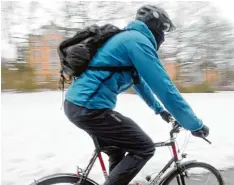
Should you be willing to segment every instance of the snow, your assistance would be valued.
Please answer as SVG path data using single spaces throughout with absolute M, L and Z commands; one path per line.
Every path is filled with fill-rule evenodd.
M 76 164 L 83 168 L 87 164 L 93 152 L 94 148 L 92 141 L 87 134 L 70 123 L 61 109 L 62 101 L 61 92 L 42 92 L 38 93 L 25 93 L 21 94 L 7 93 L 2 93 L 2 178 L 2 185 L 27 184 L 31 183 L 35 179 L 54 173 L 64 172 L 76 173 Z M 212 146 L 201 139 L 190 136 L 189 132 L 185 131 L 181 132 L 178 136 L 178 143 L 181 147 L 186 139 L 189 135 L 189 142 L 185 150 L 188 155 L 188 160 L 195 160 L 204 161 L 211 164 L 219 169 L 226 169 L 234 166 L 234 141 L 233 137 L 234 123 L 233 118 L 234 92 L 228 92 L 224 93 L 204 94 L 182 94 L 191 105 L 196 114 L 210 127 L 210 136 L 207 138 L 212 141 Z M 160 116 L 156 116 L 138 96 L 134 95 L 120 95 L 117 104 L 116 110 L 131 118 L 136 121 L 151 138 L 156 142 L 168 140 L 169 136 L 170 125 L 162 121 Z M 143 179 L 145 175 L 160 170 L 167 162 L 171 157 L 171 153 L 166 146 L 165 148 L 156 148 L 155 155 L 146 165 L 142 171 L 138 174 L 137 179 Z M 104 180 L 100 167 L 97 161 L 90 175 L 96 182 L 103 182 Z M 104 161 L 107 162 L 107 158 L 104 154 Z

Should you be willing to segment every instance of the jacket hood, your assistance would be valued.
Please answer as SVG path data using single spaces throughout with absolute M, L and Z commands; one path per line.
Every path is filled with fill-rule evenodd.
M 125 27 L 125 30 L 134 30 L 138 31 L 147 37 L 150 41 L 155 47 L 156 49 L 157 47 L 156 41 L 154 37 L 154 36 L 145 23 L 139 20 L 135 20 L 131 22 Z

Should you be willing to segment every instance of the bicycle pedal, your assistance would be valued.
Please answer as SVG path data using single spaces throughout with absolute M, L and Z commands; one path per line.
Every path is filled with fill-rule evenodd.
M 76 175 L 79 176 L 83 173 L 83 171 L 78 165 L 77 168 Z
M 186 153 L 182 153 L 181 156 L 182 158 L 186 158 L 188 154 Z

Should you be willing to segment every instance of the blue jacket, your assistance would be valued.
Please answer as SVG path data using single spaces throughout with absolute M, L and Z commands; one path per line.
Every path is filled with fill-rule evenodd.
M 185 129 L 194 131 L 202 128 L 202 121 L 198 119 L 191 108 L 181 95 L 169 77 L 159 60 L 156 51 L 157 44 L 153 35 L 146 25 L 142 21 L 135 20 L 128 25 L 125 29 L 126 30 L 114 36 L 105 43 L 98 51 L 90 62 L 89 66 L 134 66 L 138 71 L 140 78 L 140 83 L 135 85 L 133 84 L 133 80 L 130 72 L 115 73 L 106 71 L 96 71 L 86 70 L 79 78 L 74 80 L 70 86 L 66 94 L 66 99 L 74 104 L 91 109 L 115 108 L 117 95 L 126 90 L 132 86 L 137 93 L 148 105 L 157 114 L 164 110 L 153 94 L 155 94 L 165 107 Z

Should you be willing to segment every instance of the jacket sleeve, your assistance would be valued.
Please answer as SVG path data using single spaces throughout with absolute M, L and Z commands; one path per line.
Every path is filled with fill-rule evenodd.
M 130 46 L 128 49 L 129 53 L 129 57 L 136 68 L 139 74 L 144 80 L 148 85 L 164 106 L 183 127 L 191 131 L 200 130 L 203 126 L 202 122 L 195 114 L 192 109 L 182 96 L 171 80 L 158 58 L 157 54 L 153 46 L 149 41 L 149 43 L 138 40 L 139 41 L 132 41 L 128 43 Z
M 140 77 L 140 83 L 133 85 L 133 88 L 136 93 L 141 97 L 152 110 L 154 110 L 155 113 L 158 114 L 164 110 L 164 109 L 158 101 L 157 101 L 148 85 L 146 84 L 144 80 Z

